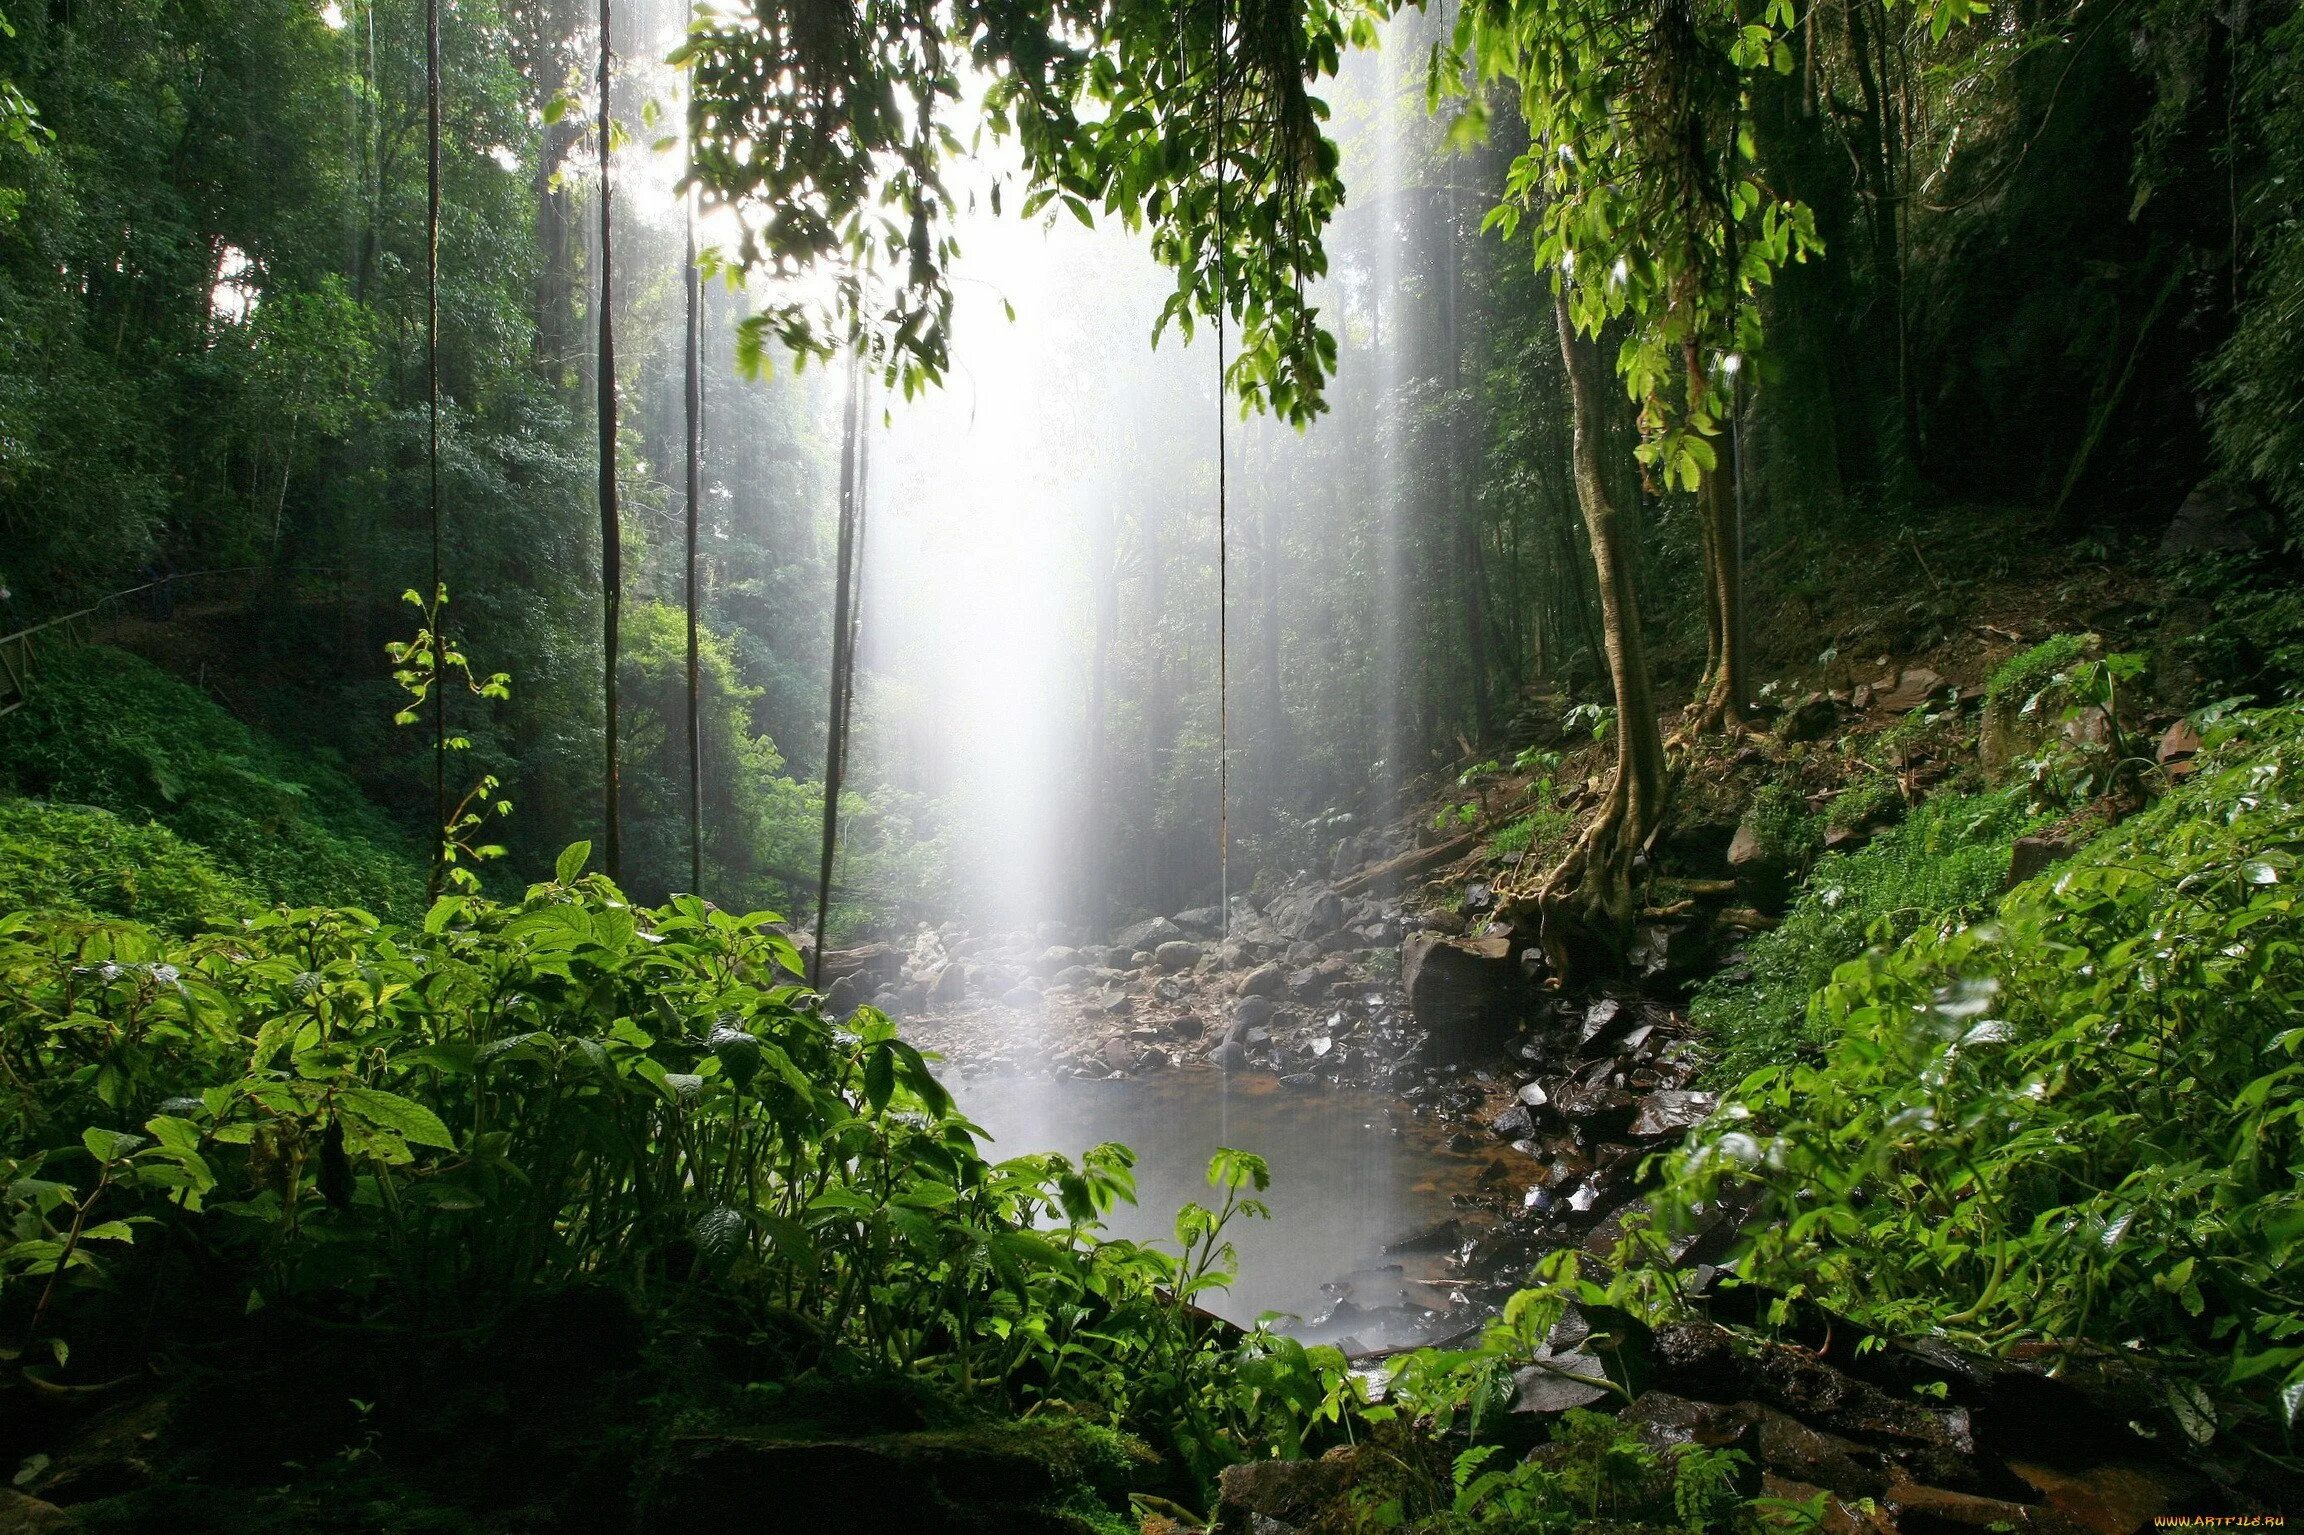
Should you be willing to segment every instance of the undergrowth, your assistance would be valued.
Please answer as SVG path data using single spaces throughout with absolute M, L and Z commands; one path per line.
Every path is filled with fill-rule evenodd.
M 422 907 L 424 854 L 341 774 L 290 753 L 244 726 L 203 694 L 130 654 L 103 645 L 59 651 L 45 659 L 28 701 L 0 730 L 0 792 L 101 807 L 132 821 L 156 820 L 272 901 L 352 904 L 390 915 L 414 915 Z
M 1810 998 L 1844 961 L 1874 945 L 1893 945 L 1922 925 L 1977 907 L 1999 890 L 2008 869 L 2010 845 L 2037 820 L 2021 787 L 1973 795 L 1939 795 L 1914 808 L 1905 820 L 1855 852 L 1826 854 L 1818 861 L 1805 889 L 1778 927 L 1749 941 L 1743 973 L 1727 972 L 1706 983 L 1693 999 L 1692 1017 L 1719 1057 L 1711 1075 L 1719 1083 L 1733 1083 L 1761 1067 L 1812 1056 L 1838 1037 L 1833 1021 L 1811 1008 Z
M 1932 1333 L 1987 1350 L 2034 1338 L 2116 1349 L 2179 1371 L 2173 1417 L 2196 1440 L 2236 1427 L 2259 1440 L 2287 1432 L 2304 1400 L 2304 1089 L 2304 915 L 2296 896 L 2304 834 L 2304 709 L 2288 707 L 2229 720 L 2211 729 L 2202 769 L 2153 808 L 2095 840 L 2067 866 L 2018 887 L 1988 915 L 1934 923 L 1838 967 L 1809 1009 L 1795 1050 L 1754 1072 L 1672 1168 L 1663 1208 L 1682 1208 L 1741 1189 L 1759 1201 L 1740 1268 L 1748 1278 L 1797 1291 L 1891 1334 Z M 1884 938 L 1906 913 L 1953 903 L 1982 884 L 2022 813 L 2007 797 L 1926 807 L 1909 827 L 1954 838 L 1956 875 L 1925 884 L 1911 843 L 1859 856 L 1819 879 L 1807 916 L 1776 934 L 1768 963 L 1783 987 L 1835 950 L 1827 935 L 1869 913 Z M 1787 1032 L 1790 992 L 1777 990 L 1768 1009 L 1711 998 L 1714 1023 L 1741 1031 L 1734 1060 L 1766 1059 L 1757 1043 Z
M 93 807 L 0 799 L 0 910 L 84 917 L 101 914 L 132 918 L 167 933 L 186 934 L 206 928 L 232 926 L 262 902 L 242 879 L 217 867 L 207 853 L 158 824 L 138 824 Z

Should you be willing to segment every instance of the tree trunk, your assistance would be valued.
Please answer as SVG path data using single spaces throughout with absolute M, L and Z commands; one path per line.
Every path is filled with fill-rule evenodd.
M 1556 296 L 1556 316 L 1574 416 L 1572 472 L 1591 549 L 1601 611 L 1602 641 L 1617 706 L 1615 775 L 1604 801 L 1572 851 L 1546 875 L 1534 898 L 1542 941 L 1556 973 L 1572 983 L 1580 975 L 1620 967 L 1634 911 L 1632 879 L 1635 860 L 1662 820 L 1666 796 L 1665 762 L 1633 571 L 1632 532 L 1607 492 L 1601 461 L 1602 405 L 1606 384 L 1598 344 L 1577 336 L 1564 291 Z
M 1719 467 L 1703 476 L 1697 497 L 1702 533 L 1708 650 L 1707 667 L 1688 716 L 1687 737 L 1742 725 L 1747 696 L 1747 667 L 1742 630 L 1741 565 L 1736 512 L 1736 481 L 1733 457 L 1724 444 Z

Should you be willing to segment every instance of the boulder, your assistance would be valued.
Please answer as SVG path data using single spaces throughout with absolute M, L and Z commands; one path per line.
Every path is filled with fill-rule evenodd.
M 1223 908 L 1212 905 L 1178 912 L 1173 919 L 1175 925 L 1187 933 L 1207 937 L 1214 937 L 1223 930 Z
M 867 997 L 884 985 L 894 983 L 901 975 L 906 957 L 904 951 L 883 942 L 842 950 L 825 950 L 814 970 L 815 984 L 826 991 L 839 980 L 851 976 L 863 976 L 867 984 L 861 994 Z
M 825 1012 L 835 1018 L 844 1017 L 864 1002 L 870 993 L 870 978 L 860 973 L 851 973 L 831 982 L 823 994 Z
M 1321 890 L 1298 900 L 1284 923 L 1285 931 L 1299 940 L 1316 940 L 1344 925 L 1348 914 L 1344 899 L 1332 890 Z
M 1041 993 L 1028 985 L 1018 984 L 1010 989 L 1001 996 L 1001 1002 L 1007 1007 L 1021 1011 L 1036 1011 L 1044 1004 Z
M 1452 939 L 1420 933 L 1406 940 L 1401 949 L 1401 982 L 1411 1013 L 1430 1036 L 1431 1047 L 1443 1057 L 1459 1057 L 1500 1044 L 1510 1029 L 1512 1007 L 1523 985 L 1510 938 Z
M 2164 534 L 2159 548 L 2163 556 L 2249 548 L 2269 535 L 2270 521 L 2245 491 L 2229 488 L 2212 480 L 2202 482 L 2187 495 Z
M 1878 707 L 1895 713 L 1908 713 L 1942 694 L 1946 688 L 1946 681 L 1940 674 L 1926 667 L 1915 667 L 1900 671 L 1893 680 L 1885 679 L 1874 685 L 1872 702 Z
M 1234 1005 L 1233 1016 L 1237 1027 L 1243 1029 L 1268 1025 L 1274 1014 L 1274 1003 L 1265 995 L 1252 995 L 1241 999 Z
M 2075 849 L 2074 844 L 2066 838 L 2049 834 L 2037 834 L 2017 838 L 2011 847 L 2010 864 L 2004 888 L 2011 888 L 2041 874 L 2058 862 L 2071 856 Z
M 1163 970 L 1171 973 L 1188 969 L 1198 962 L 1203 952 L 1201 946 L 1187 940 L 1178 939 L 1161 943 L 1154 952 L 1154 961 Z
M 1185 938 L 1186 934 L 1166 917 L 1155 917 L 1125 929 L 1116 935 L 1115 943 L 1132 951 L 1154 951 L 1160 944 Z
M 1238 993 L 1245 997 L 1276 997 L 1286 986 L 1286 974 L 1278 964 L 1264 964 L 1243 976 L 1237 986 Z
M 948 1007 L 957 1005 L 965 999 L 968 987 L 967 967 L 958 960 L 952 960 L 939 967 L 931 976 L 928 986 L 928 1004 L 935 1007 Z
M 1325 1506 L 1345 1493 L 1350 1481 L 1350 1457 L 1344 1451 L 1332 1451 L 1318 1460 L 1258 1460 L 1222 1468 L 1219 1480 L 1219 1496 L 1215 1529 L 1222 1535 L 1265 1535 L 1266 1526 L 1256 1521 L 1268 1521 L 1292 1530 L 1318 1519 Z

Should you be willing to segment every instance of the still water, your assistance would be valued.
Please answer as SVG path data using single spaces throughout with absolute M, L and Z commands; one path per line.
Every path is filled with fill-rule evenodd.
M 1386 1095 L 1347 1089 L 1285 1088 L 1269 1076 L 1192 1071 L 1106 1081 L 987 1077 L 953 1083 L 959 1105 L 995 1137 L 987 1152 L 996 1158 L 1049 1149 L 1074 1156 L 1102 1141 L 1120 1141 L 1136 1151 L 1138 1203 L 1117 1209 L 1107 1222 L 1113 1235 L 1174 1246 L 1173 1213 L 1188 1200 L 1216 1205 L 1205 1178 L 1211 1154 L 1222 1145 L 1259 1154 L 1271 1167 L 1270 1220 L 1237 1221 L 1227 1232 L 1240 1254 L 1239 1277 L 1230 1290 L 1202 1297 L 1207 1309 L 1245 1326 L 1267 1311 L 1304 1318 L 1305 1334 L 1372 1348 L 1419 1341 L 1435 1332 L 1452 1296 L 1438 1273 L 1439 1240 L 1412 1241 L 1452 1216 L 1451 1195 L 1469 1188 L 1486 1161 L 1447 1151 L 1442 1133 Z M 1416 1252 L 1387 1251 L 1406 1239 Z

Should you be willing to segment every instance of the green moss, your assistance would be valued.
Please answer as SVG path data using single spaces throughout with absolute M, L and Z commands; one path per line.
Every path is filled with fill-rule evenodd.
M 1744 825 L 1750 829 L 1770 856 L 1796 867 L 1814 856 L 1821 845 L 1822 825 L 1795 784 L 1771 781 L 1759 790 L 1744 817 Z
M 2007 700 L 2024 701 L 2049 684 L 2055 676 L 2083 659 L 2099 643 L 2093 634 L 2059 634 L 2002 661 L 1991 673 L 1986 686 L 1986 707 L 1995 707 Z
M 1869 776 L 1836 794 L 1827 808 L 1824 824 L 1831 829 L 1845 829 L 1880 824 L 1899 815 L 1905 806 L 1901 788 L 1893 778 L 1885 776 Z
M 173 933 L 236 925 L 240 914 L 263 903 L 245 881 L 217 867 L 208 853 L 157 824 L 138 824 L 94 807 L 0 800 L 0 913 L 20 911 L 68 916 L 101 915 L 127 917 Z
M 252 731 L 203 694 L 134 656 L 102 645 L 56 652 L 45 660 L 28 703 L 0 726 L 0 792 L 101 807 L 131 822 L 154 821 L 204 850 L 217 868 L 255 890 L 262 899 L 298 905 L 355 904 L 393 915 L 412 915 L 422 901 L 422 851 L 340 773 L 290 753 L 267 737 Z

